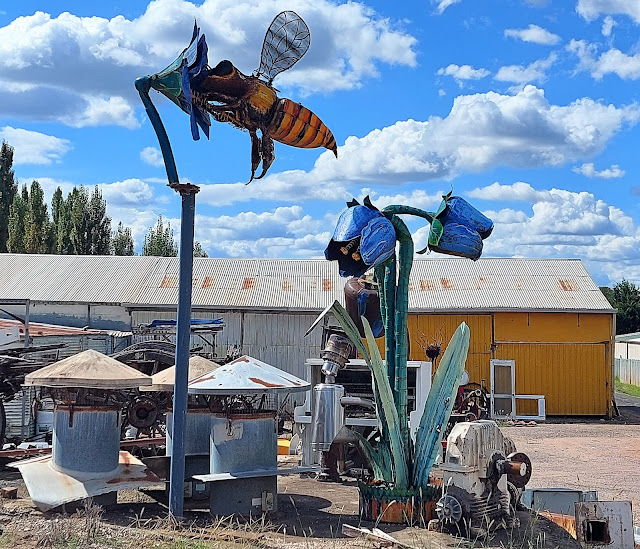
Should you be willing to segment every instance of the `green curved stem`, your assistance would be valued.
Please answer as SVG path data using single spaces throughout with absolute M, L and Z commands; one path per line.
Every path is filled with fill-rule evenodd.
M 405 223 L 398 217 L 392 214 L 391 221 L 396 231 L 396 235 L 399 243 L 398 263 L 399 269 L 395 300 L 395 324 L 394 329 L 395 351 L 395 374 L 394 395 L 400 424 L 401 436 L 408 449 L 410 446 L 410 442 L 408 422 L 407 395 L 407 356 L 408 352 L 407 335 L 408 298 L 409 276 L 412 268 L 414 247 L 411 235 Z
M 445 209 L 447 204 L 448 196 L 447 194 L 435 212 L 429 212 L 415 207 L 400 205 L 392 205 L 385 208 L 381 211 L 388 217 L 391 215 L 413 215 L 424 218 L 430 223 L 431 227 L 428 239 L 428 246 L 416 253 L 422 254 L 429 250 L 429 245 L 434 246 L 438 245 L 444 231 L 443 225 L 437 218 Z

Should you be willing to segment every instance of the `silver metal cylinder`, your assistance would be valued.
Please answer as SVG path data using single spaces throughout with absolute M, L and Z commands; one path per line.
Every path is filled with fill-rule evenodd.
M 311 447 L 313 451 L 328 451 L 333 440 L 344 424 L 344 410 L 341 404 L 341 399 L 344 395 L 344 387 L 340 385 L 330 384 L 319 384 L 314 386 L 312 393 L 312 426 Z
M 216 473 L 250 471 L 258 469 L 275 469 L 277 465 L 277 436 L 274 411 L 257 414 L 235 414 L 228 417 L 221 415 L 213 415 L 211 422 L 210 439 L 210 473 Z
M 209 439 L 211 430 L 211 422 L 212 414 L 208 409 L 197 408 L 199 409 L 187 409 L 184 439 L 184 447 L 185 455 L 209 455 L 210 443 Z M 167 412 L 166 417 L 166 456 L 172 456 L 173 452 L 173 412 Z
M 75 477 L 89 476 L 98 473 L 109 473 L 117 469 L 119 461 L 121 412 L 119 408 L 100 406 L 72 406 L 56 405 L 54 412 L 52 444 L 52 465 L 54 469 L 70 474 Z
M 332 334 L 329 338 L 325 347 L 321 352 L 321 357 L 323 361 L 322 371 L 324 375 L 335 378 L 339 370 L 345 366 L 354 347 L 350 340 L 346 337 L 338 334 Z

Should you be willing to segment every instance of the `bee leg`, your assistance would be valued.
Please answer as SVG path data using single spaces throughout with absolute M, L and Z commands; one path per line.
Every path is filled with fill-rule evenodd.
M 251 139 L 251 176 L 250 181 L 246 183 L 249 184 L 254 178 L 255 173 L 262 159 L 262 146 L 260 141 L 255 130 L 249 130 L 250 135 Z
M 262 173 L 258 176 L 254 179 L 260 179 L 264 176 L 275 159 L 274 148 L 274 142 L 272 138 L 266 134 L 262 132 L 262 141 L 261 145 L 262 153 Z

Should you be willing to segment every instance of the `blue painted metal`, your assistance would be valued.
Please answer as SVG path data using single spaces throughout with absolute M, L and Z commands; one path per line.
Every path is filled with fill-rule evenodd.
M 195 195 L 199 190 L 197 186 L 175 184 L 170 186 L 180 193 L 182 202 L 180 247 L 179 256 L 180 265 L 179 272 L 179 287 L 176 338 L 176 356 L 175 363 L 176 369 L 173 402 L 173 454 L 171 462 L 169 504 L 169 512 L 175 517 L 183 517 L 185 457 L 184 439 L 186 422 L 188 372 L 192 287 L 193 252 L 195 210 Z
M 117 469 L 119 462 L 120 438 L 120 412 L 119 408 L 70 406 L 56 405 L 54 412 L 54 420 L 52 444 L 52 466 L 60 472 L 71 473 L 78 478 L 82 478 L 82 474 L 110 473 Z
M 186 415 L 186 421 L 184 439 L 184 448 L 185 456 L 196 455 L 209 455 L 209 440 L 211 429 L 211 412 L 207 409 L 188 409 Z M 169 411 L 166 415 L 167 438 L 166 436 L 166 456 L 173 456 L 173 413 Z
M 247 471 L 258 469 L 277 469 L 277 437 L 275 421 L 275 414 L 271 413 L 240 415 L 234 416 L 214 415 L 211 426 L 210 465 L 210 473 L 229 473 Z

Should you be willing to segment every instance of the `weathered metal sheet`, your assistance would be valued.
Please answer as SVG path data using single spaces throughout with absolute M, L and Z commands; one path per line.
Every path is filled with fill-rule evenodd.
M 27 460 L 14 463 L 10 466 L 17 468 L 21 473 L 30 496 L 36 506 L 44 512 L 66 503 L 82 500 L 86 498 L 120 490 L 150 487 L 163 482 L 138 459 L 126 451 L 120 451 L 118 467 L 112 473 L 97 475 L 92 478 L 79 479 L 52 468 L 52 456 L 41 456 Z
M 411 311 L 492 310 L 573 310 L 612 312 L 612 308 L 579 260 L 559 260 L 508 258 L 482 258 L 475 262 L 454 258 L 415 259 L 409 286 L 409 307 Z M 47 302 L 126 303 L 134 305 L 177 304 L 178 286 L 178 258 L 99 256 L 63 256 L 0 254 L 4 267 L 0 274 L 1 298 L 25 298 Z M 343 302 L 344 279 L 340 278 L 336 264 L 322 260 L 195 258 L 193 273 L 193 305 L 229 308 L 318 311 L 337 300 Z
M 56 362 L 29 374 L 25 378 L 25 386 L 78 387 L 111 389 L 114 388 L 134 388 L 146 385 L 151 385 L 152 381 L 150 377 L 116 360 L 96 351 L 90 349 Z
M 166 391 L 173 392 L 175 383 L 175 366 L 172 366 L 152 376 L 152 384 L 148 386 L 144 386 L 140 387 L 141 390 L 152 391 Z M 188 382 L 192 381 L 218 368 L 220 365 L 203 357 L 195 355 L 189 358 L 189 365 Z
M 634 547 L 634 534 L 632 512 L 632 506 L 630 501 L 600 501 L 598 502 L 584 502 L 575 504 L 576 535 L 579 543 L 585 549 L 598 549 L 602 548 L 613 549 L 626 549 Z
M 243 356 L 191 382 L 188 387 L 189 394 L 217 394 L 224 395 L 307 391 L 310 387 L 309 383 L 286 372 L 247 355 Z

